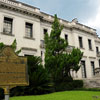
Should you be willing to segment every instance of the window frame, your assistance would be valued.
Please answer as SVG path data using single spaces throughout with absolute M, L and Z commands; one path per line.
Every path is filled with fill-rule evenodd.
M 89 50 L 92 50 L 92 40 L 90 39 L 88 39 L 88 44 Z
M 78 38 L 79 43 L 79 47 L 82 48 L 83 48 L 83 39 L 80 35 Z
M 96 46 L 96 51 L 97 55 L 99 52 L 99 48 L 100 47 Z
M 95 74 L 95 62 L 94 61 L 90 61 L 91 66 L 92 76 L 96 75 Z M 92 66 L 92 64 L 93 64 L 93 65 Z
M 46 35 L 44 34 L 48 33 L 48 29 L 47 28 L 43 28 L 43 34 Z M 46 31 L 46 32 L 45 33 L 45 31 Z
M 63 35 L 65 36 L 65 39 L 68 43 L 68 34 Z
M 10 35 L 14 34 L 13 33 L 13 18 L 6 16 L 4 16 L 3 23 L 3 34 Z M 10 31 L 6 32 L 4 30 L 5 28 L 8 29 L 10 29 Z M 10 27 L 8 28 L 5 27 L 7 26 L 9 26 L 10 24 Z M 9 22 L 11 23 L 5 23 L 5 21 Z M 5 25 L 6 24 L 7 24 L 9 25 Z M 8 20 L 7 21 L 7 19 L 8 19 Z
M 27 22 L 25 22 L 25 37 L 28 38 L 33 38 L 33 23 Z M 31 30 L 29 34 L 27 31 L 27 30 L 30 26 L 30 30 Z M 29 26 L 27 29 L 28 24 Z
M 86 63 L 85 60 L 81 60 L 81 72 L 82 72 L 82 78 L 87 78 Z M 84 65 L 82 66 L 82 65 Z M 83 64 L 82 64 L 83 63 Z

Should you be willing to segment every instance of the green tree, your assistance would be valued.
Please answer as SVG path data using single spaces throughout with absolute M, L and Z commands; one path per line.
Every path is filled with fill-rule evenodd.
M 14 51 L 17 55 L 18 54 L 21 52 L 21 48 L 20 50 L 17 50 L 17 43 L 16 38 L 10 46 Z M 2 42 L 0 44 L 0 50 L 2 50 L 6 45 Z
M 79 69 L 80 68 L 79 63 L 82 57 L 83 53 L 77 48 L 78 49 L 74 48 L 71 53 L 67 53 L 66 51 L 67 45 L 68 47 L 68 42 L 60 37 L 61 35 L 62 29 L 63 31 L 63 27 L 62 24 L 61 26 L 57 17 L 57 15 L 55 15 L 53 24 L 52 25 L 52 29 L 50 35 L 46 34 L 45 37 L 45 68 L 46 68 L 53 79 L 53 81 L 55 85 L 55 86 L 59 83 L 69 79 L 72 79 L 70 74 L 70 70 L 76 71 L 76 73 Z
M 47 70 L 44 68 L 43 69 L 42 61 L 40 57 L 30 56 L 28 58 L 28 64 L 29 78 L 29 82 L 30 84 L 28 88 L 29 88 L 29 92 L 31 92 L 28 94 L 40 94 L 49 93 L 50 92 L 52 88 L 50 87 L 52 87 L 52 83 L 50 78 L 49 77 Z

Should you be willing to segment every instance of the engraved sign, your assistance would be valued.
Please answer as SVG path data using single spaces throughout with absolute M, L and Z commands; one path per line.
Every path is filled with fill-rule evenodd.
M 0 53 L 0 87 L 4 87 L 8 86 L 10 87 L 21 86 L 28 85 L 29 83 L 28 77 L 27 66 L 27 58 L 25 57 L 18 57 L 15 53 L 11 47 L 8 46 L 4 48 L 3 49 Z

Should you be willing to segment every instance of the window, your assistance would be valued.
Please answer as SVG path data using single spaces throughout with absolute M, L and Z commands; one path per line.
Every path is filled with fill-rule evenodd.
M 99 69 L 100 67 L 100 58 L 98 61 L 99 65 Z
M 86 72 L 86 70 L 85 61 L 81 61 L 81 65 L 82 73 L 82 78 L 86 78 L 87 77 Z
M 83 48 L 83 44 L 82 37 L 79 37 L 79 47 L 82 48 Z
M 41 51 L 41 58 L 43 61 L 43 51 Z
M 65 39 L 68 43 L 68 36 L 69 35 L 65 34 Z
M 96 52 L 98 55 L 99 51 L 99 48 L 97 46 L 96 48 Z
M 43 29 L 44 36 L 47 32 L 49 31 L 47 29 Z
M 25 57 L 31 57 L 33 55 L 24 54 Z
M 26 29 L 26 37 L 32 38 L 32 32 L 33 28 L 32 30 L 33 24 L 29 23 L 26 23 L 25 27 Z
M 92 44 L 90 39 L 88 39 L 89 50 L 92 50 Z
M 95 70 L 94 61 L 91 61 L 91 65 L 92 71 L 92 75 L 95 75 Z
M 4 18 L 4 22 L 3 33 L 8 34 L 12 34 L 12 27 L 13 19 L 5 17 Z

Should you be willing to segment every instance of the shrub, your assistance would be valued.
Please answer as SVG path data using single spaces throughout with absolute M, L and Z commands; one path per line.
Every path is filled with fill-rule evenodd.
M 12 89 L 11 92 L 11 96 L 22 95 L 34 95 L 48 93 L 52 92 L 53 90 L 52 88 L 53 84 L 50 77 L 49 76 L 49 75 L 46 69 L 44 69 L 41 63 L 41 61 L 40 57 L 30 56 L 28 56 L 28 67 L 29 81 L 29 86 L 21 87 L 17 87 Z
M 4 98 L 4 93 L 3 89 L 0 88 L 0 100 L 3 100 Z
M 83 81 L 81 80 L 73 80 L 73 85 L 74 89 L 82 88 L 83 86 Z
M 83 81 L 81 80 L 71 80 L 73 81 L 62 82 L 57 84 L 56 87 L 56 91 L 60 91 L 73 90 L 79 89 L 83 87 Z

